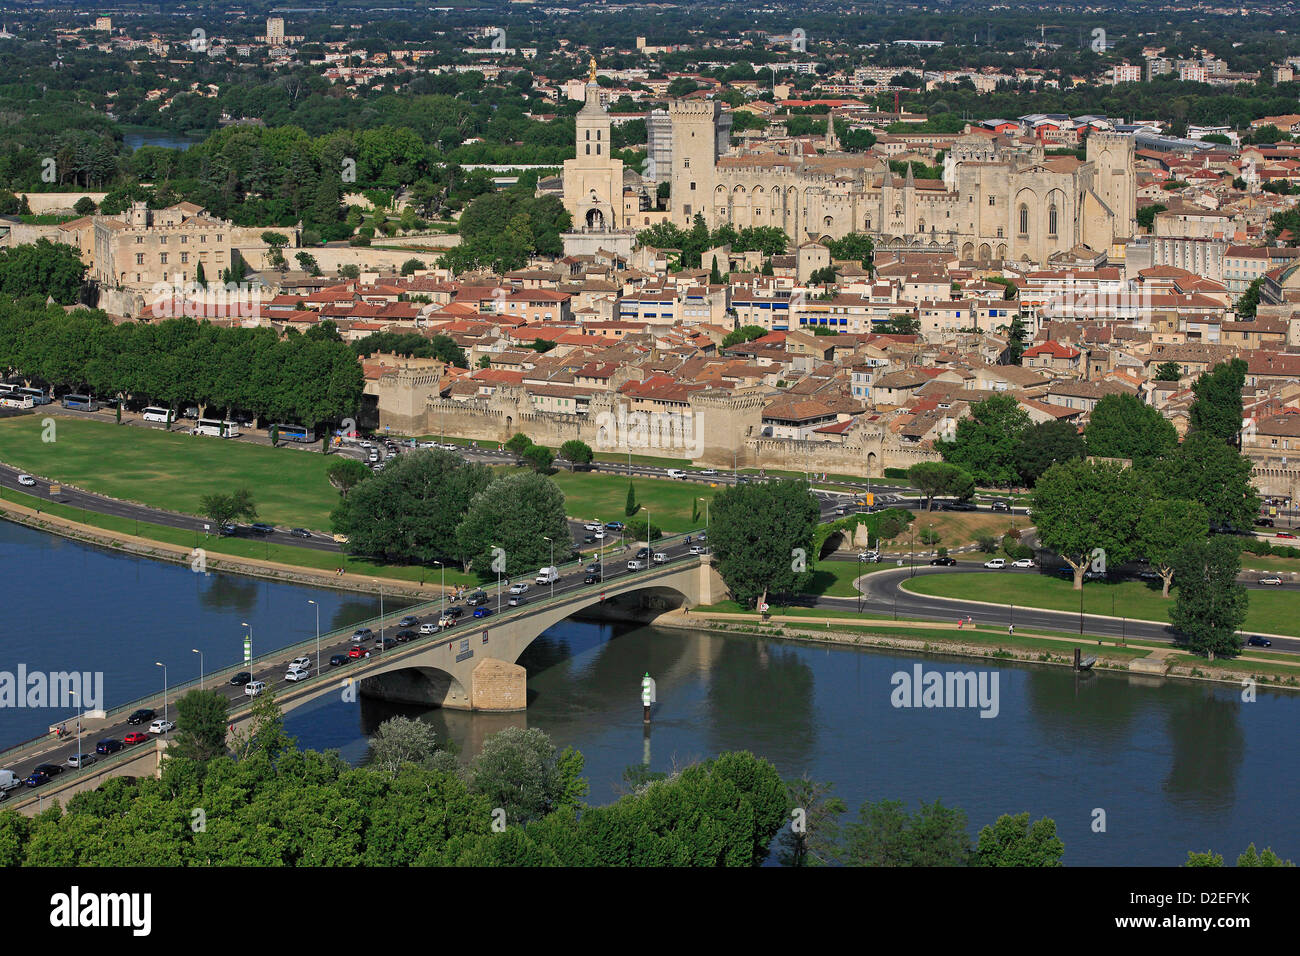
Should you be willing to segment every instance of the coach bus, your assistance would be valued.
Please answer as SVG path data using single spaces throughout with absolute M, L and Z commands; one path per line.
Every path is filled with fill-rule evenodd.
M 74 409 L 80 409 L 88 411 L 97 411 L 100 407 L 100 403 L 87 395 L 81 394 L 67 394 L 61 399 L 61 403 L 65 408 Z
M 16 393 L 5 393 L 0 395 L 0 407 L 27 409 L 33 408 L 35 404 L 33 398 L 29 395 L 20 395 Z
M 52 399 L 41 389 L 33 387 L 20 387 L 15 390 L 15 394 L 22 395 L 26 395 L 32 397 L 34 404 L 39 406 L 52 403 Z
M 304 426 L 285 424 L 275 424 L 270 427 L 276 430 L 277 437 L 281 440 L 303 443 L 313 443 L 316 439 L 314 429 Z
M 143 409 L 142 414 L 143 421 L 170 424 L 172 420 L 170 409 L 154 406 L 150 406 Z
M 230 438 L 236 437 L 240 434 L 238 423 L 232 421 L 200 418 L 190 433 L 194 434 Z

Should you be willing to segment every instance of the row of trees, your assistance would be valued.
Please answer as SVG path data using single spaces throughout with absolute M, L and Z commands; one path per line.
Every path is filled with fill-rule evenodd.
M 89 391 L 102 398 L 143 400 L 177 410 L 192 402 L 203 415 L 210 406 L 227 414 L 237 409 L 261 418 L 319 426 L 356 414 L 364 385 L 363 373 L 354 353 L 341 339 L 334 323 L 327 321 L 302 333 L 291 330 L 282 338 L 271 328 L 222 327 L 188 318 L 167 319 L 156 323 L 113 323 L 102 311 L 81 309 L 68 314 L 58 307 L 40 305 L 32 301 L 0 303 L 0 371 L 50 386 Z

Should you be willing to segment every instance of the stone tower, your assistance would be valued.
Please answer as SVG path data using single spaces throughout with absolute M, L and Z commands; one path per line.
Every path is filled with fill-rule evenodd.
M 1095 166 L 1094 191 L 1114 215 L 1114 237 L 1128 237 L 1135 234 L 1136 184 L 1134 141 L 1130 135 L 1094 131 L 1086 139 L 1086 160 Z
M 716 101 L 679 99 L 671 102 L 669 108 L 672 126 L 671 169 L 671 221 L 684 228 L 689 228 L 695 215 L 701 212 L 710 223 L 710 205 L 713 201 L 715 162 L 718 152 L 718 123 L 722 105 Z
M 596 82 L 593 62 L 592 74 L 585 88 L 585 103 L 575 118 L 576 140 L 575 159 L 565 161 L 563 176 L 564 207 L 572 216 L 574 229 L 600 231 L 623 228 L 623 162 L 610 156 L 610 118 L 600 99 L 601 88 Z

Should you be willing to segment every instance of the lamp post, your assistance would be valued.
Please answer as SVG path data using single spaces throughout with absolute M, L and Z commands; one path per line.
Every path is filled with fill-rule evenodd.
M 376 581 L 379 591 L 380 601 L 381 605 L 380 624 L 379 649 L 382 654 L 384 647 L 384 597 L 383 593 L 382 582 Z
M 78 709 L 77 714 L 77 765 L 78 769 L 82 769 L 81 732 L 81 717 L 83 706 L 80 696 L 76 691 L 69 691 L 69 695 L 76 700 Z
M 1082 636 L 1084 632 L 1084 592 L 1081 584 L 1080 593 L 1080 619 L 1079 632 Z
M 501 572 L 498 568 L 497 573 L 498 582 L 497 597 L 497 612 L 499 615 L 501 608 Z M 494 544 L 491 548 L 495 549 L 500 547 Z
M 441 579 L 440 621 L 445 615 L 446 594 L 445 589 L 445 563 L 436 559 L 434 563 L 440 567 Z
M 914 577 L 915 571 L 915 525 L 913 521 L 911 528 L 911 538 L 909 555 L 911 563 L 911 568 L 909 577 Z
M 555 567 L 554 562 L 554 542 L 548 535 L 543 537 L 550 545 L 550 552 L 551 556 L 548 571 L 548 578 L 550 578 L 550 594 L 552 601 L 554 597 L 554 585 L 555 575 L 549 572 L 549 571 Z
M 197 653 L 200 657 L 200 678 L 199 689 L 202 690 L 204 682 L 204 656 L 202 651 L 196 648 L 192 648 L 192 653 Z
M 168 721 L 168 702 L 167 698 L 168 692 L 167 666 L 163 663 L 156 660 L 155 665 L 163 668 L 164 672 L 164 721 Z
M 862 591 L 855 581 L 855 590 L 857 590 L 858 606 L 858 613 L 862 613 Z M 862 565 L 863 557 L 860 553 L 857 558 L 858 564 L 858 577 L 860 578 L 862 574 Z
M 320 649 L 319 645 L 320 637 L 319 604 L 313 600 L 308 600 L 307 603 L 315 607 L 316 621 L 316 668 L 318 675 L 320 672 Z

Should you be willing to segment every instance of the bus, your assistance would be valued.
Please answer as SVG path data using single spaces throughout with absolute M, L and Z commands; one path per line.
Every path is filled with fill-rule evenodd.
M 142 414 L 143 421 L 170 424 L 172 420 L 170 409 L 154 406 L 150 406 L 143 409 Z
M 74 409 L 81 409 L 89 411 L 97 411 L 100 407 L 100 403 L 87 395 L 81 394 L 67 394 L 61 399 L 61 403 L 65 408 Z
M 21 386 L 14 383 L 6 383 L 0 382 L 0 394 L 15 393 Z
M 41 389 L 33 387 L 20 387 L 15 390 L 15 394 L 31 396 L 34 404 L 39 406 L 52 403 L 52 399 Z
M 277 436 L 280 440 L 304 443 L 313 443 L 316 439 L 314 429 L 304 426 L 285 424 L 275 424 L 270 427 L 276 429 Z
M 0 407 L 26 409 L 30 409 L 34 407 L 34 399 L 29 395 L 21 395 L 14 393 L 0 394 Z
M 191 430 L 191 434 L 231 438 L 239 436 L 240 432 L 237 423 L 233 421 L 199 418 L 195 427 Z

